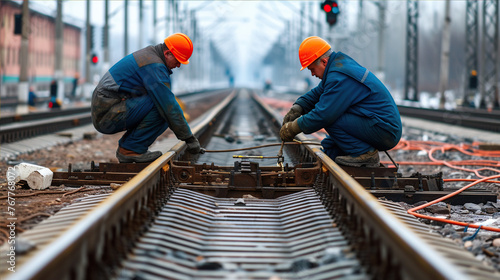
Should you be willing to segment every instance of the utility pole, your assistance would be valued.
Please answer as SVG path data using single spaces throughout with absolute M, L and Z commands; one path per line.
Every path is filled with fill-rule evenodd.
M 170 3 L 170 0 L 167 0 L 169 1 L 165 3 L 165 22 L 166 36 L 170 35 L 170 27 L 169 29 L 170 19 L 169 15 L 170 11 L 169 7 Z
M 364 36 L 364 26 L 365 21 L 364 20 L 366 15 L 364 13 L 364 9 L 363 0 L 359 0 L 359 4 L 357 16 L 356 36 L 359 38 L 363 38 L 361 37 Z M 361 51 L 361 57 L 362 61 L 367 61 L 365 60 L 366 56 L 366 52 L 365 51 Z
M 109 68 L 110 61 L 109 52 L 109 0 L 105 0 L 105 18 L 103 32 L 103 69 L 106 70 Z
M 29 44 L 30 22 L 29 0 L 24 0 L 22 6 L 22 31 L 21 38 L 20 61 L 20 70 L 18 90 L 18 101 L 21 106 L 19 108 L 19 113 L 23 113 L 27 110 L 28 94 L 29 90 L 28 75 Z
M 409 100 L 418 101 L 418 19 L 419 13 L 418 4 L 418 0 L 407 0 L 407 16 L 406 39 L 406 58 L 405 81 L 405 94 L 404 99 Z
M 166 5 L 167 9 L 167 14 L 166 12 L 167 20 L 167 36 L 173 33 L 172 30 L 173 30 L 172 26 L 173 22 L 173 0 L 168 0 L 168 5 Z
M 450 27 L 451 23 L 450 10 L 450 0 L 446 0 L 445 5 L 445 17 L 443 29 L 442 40 L 441 56 L 440 75 L 440 82 L 439 86 L 440 98 L 439 108 L 444 110 L 445 102 L 445 92 L 447 88 L 448 84 L 449 72 L 449 60 L 450 46 L 451 36 L 450 31 L 451 33 Z
M 386 7 L 387 3 L 384 1 L 380 1 L 376 2 L 376 4 L 379 8 L 379 21 L 378 48 L 378 63 L 377 76 L 383 83 L 385 80 L 384 63 L 385 57 L 384 53 L 385 43 L 385 29 Z
M 304 24 L 304 20 L 305 14 L 304 16 L 305 10 L 305 4 L 303 1 L 301 4 L 300 14 L 299 31 L 299 38 L 304 38 L 303 31 Z
M 141 49 L 143 45 L 143 35 L 144 31 L 143 18 L 143 0 L 139 0 L 139 36 L 138 45 L 139 43 L 138 49 Z
M 466 50 L 465 48 L 466 56 L 466 67 L 464 92 L 462 106 L 475 106 L 474 101 L 478 86 L 478 78 L 477 73 L 479 65 L 478 61 L 479 29 L 478 17 L 479 5 L 477 0 L 467 0 L 466 5 Z
M 125 0 L 125 4 L 124 10 L 125 8 L 124 15 L 124 56 L 128 55 L 128 0 Z
M 62 0 L 57 0 L 56 22 L 55 27 L 55 68 L 54 75 L 57 85 L 57 99 L 63 101 L 65 93 L 64 92 L 64 82 L 63 80 L 64 76 L 63 63 L 62 65 L 63 57 L 63 33 L 62 10 Z
M 322 33 L 322 26 L 321 24 L 322 22 L 318 20 L 316 23 L 317 27 L 317 31 L 315 35 L 323 38 L 325 36 Z M 317 11 L 316 18 L 319 18 L 322 14 L 322 13 L 321 9 L 316 9 Z
M 498 72 L 499 30 L 499 0 L 483 0 L 483 36 L 481 78 L 481 102 L 480 106 L 483 108 L 487 107 L 489 109 L 488 105 L 498 108 L 499 104 L 498 87 Z M 486 98 L 488 96 L 490 104 L 486 104 Z
M 90 15 L 90 0 L 87 0 L 86 5 L 86 49 L 85 54 L 86 52 L 85 67 L 85 75 L 86 83 L 88 84 L 92 83 L 92 80 L 90 76 L 90 69 L 91 49 L 91 36 Z
M 198 41 L 197 22 L 196 15 L 196 11 L 191 10 L 191 23 L 192 37 L 192 41 L 196 51 L 197 50 L 199 46 Z M 190 68 L 192 72 L 192 76 L 196 84 L 198 83 L 198 79 L 199 77 L 198 73 L 197 68 L 193 67 L 190 67 Z M 195 53 L 195 60 L 199 55 L 199 53 Z M 174 4 L 172 0 L 172 9 Z
M 153 30 L 152 34 L 153 34 L 152 44 L 156 44 L 157 24 L 157 1 L 155 0 L 153 0 Z
M 174 14 L 173 27 L 173 33 L 175 32 L 179 32 L 178 28 L 179 20 L 179 16 L 178 18 L 179 12 L 179 5 L 178 1 L 173 0 L 173 10 Z
M 314 30 L 315 24 L 310 22 L 309 25 L 309 34 L 307 34 L 307 37 L 316 35 L 314 34 Z M 313 7 L 316 3 L 311 2 L 309 3 L 309 7 L 308 11 L 309 9 L 308 15 L 309 13 L 309 17 L 312 17 L 313 11 Z

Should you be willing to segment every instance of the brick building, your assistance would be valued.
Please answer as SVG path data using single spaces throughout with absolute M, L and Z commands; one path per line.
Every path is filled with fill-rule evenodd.
M 29 83 L 35 88 L 37 92 L 48 92 L 50 84 L 54 77 L 55 65 L 55 19 L 54 17 L 35 10 L 30 7 L 29 61 L 28 71 Z M 15 98 L 17 95 L 17 85 L 19 81 L 20 67 L 20 63 L 21 35 L 14 34 L 15 20 L 15 14 L 21 14 L 22 4 L 18 1 L 0 0 L 0 98 Z M 79 71 L 81 54 L 81 35 L 82 29 L 75 25 L 64 22 L 63 27 L 63 73 L 66 93 L 70 92 L 73 86 L 72 81 Z

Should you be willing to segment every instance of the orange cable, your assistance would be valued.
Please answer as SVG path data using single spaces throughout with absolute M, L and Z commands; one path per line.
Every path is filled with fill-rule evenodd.
M 485 171 L 491 171 L 496 173 L 500 173 L 500 169 L 492 168 L 490 167 L 500 167 L 500 161 L 490 160 L 472 160 L 452 161 L 438 160 L 432 155 L 436 151 L 441 151 L 443 154 L 447 151 L 452 150 L 456 150 L 462 153 L 470 156 L 489 157 L 500 157 L 500 151 L 486 151 L 474 149 L 472 145 L 467 144 L 463 144 L 456 145 L 439 142 L 431 141 L 407 140 L 402 139 L 392 150 L 418 150 L 427 152 L 429 158 L 432 162 L 397 162 L 401 165 L 441 165 L 449 167 L 453 169 L 474 173 L 478 178 L 485 178 L 478 172 Z M 461 167 L 457 165 L 466 166 L 482 166 L 482 168 L 476 169 Z M 386 163 L 390 165 L 390 162 L 382 162 Z
M 458 178 L 454 179 L 443 179 L 444 182 L 462 182 L 460 181 L 467 182 L 474 182 L 478 180 L 476 179 L 463 179 Z M 500 184 L 500 181 L 488 180 L 483 182 L 489 183 L 493 183 Z
M 414 212 L 422 209 L 434 204 L 442 201 L 454 196 L 460 193 L 466 189 L 471 187 L 481 182 L 485 182 L 493 179 L 500 178 L 500 175 L 496 175 L 477 180 L 474 182 L 456 191 L 437 199 L 422 205 L 410 209 L 406 212 L 419 218 L 427 219 L 451 224 L 455 225 L 464 226 L 475 228 L 481 227 L 481 229 L 498 232 L 500 232 L 500 228 L 489 227 L 487 226 L 482 226 L 461 222 L 451 220 L 447 219 L 420 214 Z

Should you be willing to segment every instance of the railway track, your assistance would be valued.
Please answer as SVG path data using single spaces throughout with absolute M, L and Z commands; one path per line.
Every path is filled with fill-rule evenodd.
M 36 113 L 25 115 L 21 115 L 6 117 L 2 117 L 2 120 L 0 124 L 0 144 L 14 142 L 41 135 L 58 132 L 67 129 L 85 125 L 91 123 L 90 107 L 83 108 L 76 108 L 46 112 Z
M 60 131 L 86 125 L 91 123 L 91 109 L 89 105 L 84 107 L 79 107 L 63 109 L 54 109 L 49 111 L 37 112 L 19 115 L 16 114 L 0 117 L 0 144 L 6 143 L 10 143 L 46 134 L 60 132 Z M 209 98 L 214 95 L 219 94 L 223 91 L 220 90 L 205 91 L 185 93 L 177 95 L 177 97 L 188 100 L 184 102 L 194 102 L 201 98 Z
M 263 142 L 276 140 L 276 127 L 280 127 L 280 118 L 246 89 L 230 95 L 216 107 L 192 124 L 192 129 L 209 153 L 195 157 L 184 152 L 185 142 L 165 142 L 164 155 L 149 165 L 127 164 L 99 164 L 100 172 L 108 174 L 120 169 L 134 174 L 114 194 L 75 204 L 72 209 L 83 209 L 92 203 L 92 210 L 87 212 L 62 210 L 25 235 L 39 247 L 18 261 L 18 270 L 12 279 L 53 279 L 57 278 L 104 279 L 225 279 L 229 277 L 240 279 L 452 279 L 497 279 L 499 275 L 450 242 L 430 233 L 428 228 L 394 204 L 380 202 L 353 178 L 323 153 L 318 145 L 302 135 L 298 137 L 302 144 L 285 145 L 285 166 L 276 166 L 276 158 L 257 158 L 277 155 L 279 146 L 266 146 Z M 222 147 L 239 150 L 223 153 L 215 153 Z M 263 147 L 256 150 L 240 150 L 258 144 Z
M 490 112 L 484 109 L 474 109 L 461 107 L 454 110 L 449 110 L 429 109 L 404 106 L 399 105 L 398 108 L 401 115 L 404 116 L 413 117 L 437 122 L 483 130 L 496 132 L 500 132 L 500 111 L 492 111 Z

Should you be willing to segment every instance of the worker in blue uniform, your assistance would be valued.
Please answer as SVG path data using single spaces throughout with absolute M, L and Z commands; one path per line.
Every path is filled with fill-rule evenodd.
M 35 92 L 33 87 L 31 86 L 29 87 L 28 100 L 28 105 L 33 108 L 36 106 L 37 96 Z
M 317 86 L 298 98 L 283 119 L 283 125 L 280 131 L 280 136 L 283 141 L 291 141 L 299 132 L 312 133 L 324 128 L 329 135 L 322 140 L 321 144 L 325 153 L 337 163 L 341 165 L 359 167 L 376 167 L 380 166 L 379 152 L 388 150 L 396 146 L 402 135 L 402 124 L 398 109 L 389 91 L 378 78 L 347 55 L 341 52 L 333 52 L 330 45 L 320 37 L 314 36 L 305 39 L 299 47 L 299 58 L 303 69 L 309 69 L 312 75 L 322 80 Z
M 181 109 L 171 90 L 171 81 L 170 77 L 173 69 L 189 63 L 189 59 L 193 51 L 193 43 L 187 35 L 180 33 L 176 33 L 169 36 L 160 44 L 139 50 L 125 57 L 110 68 L 100 81 L 93 93 L 91 110 L 94 127 L 101 133 L 110 134 L 126 131 L 119 141 L 116 157 L 121 163 L 144 162 L 152 162 L 163 154 L 159 151 L 149 152 L 148 148 L 169 126 L 179 140 L 186 141 L 188 153 L 196 154 L 204 151 L 200 146 L 198 139 L 193 135 Z

